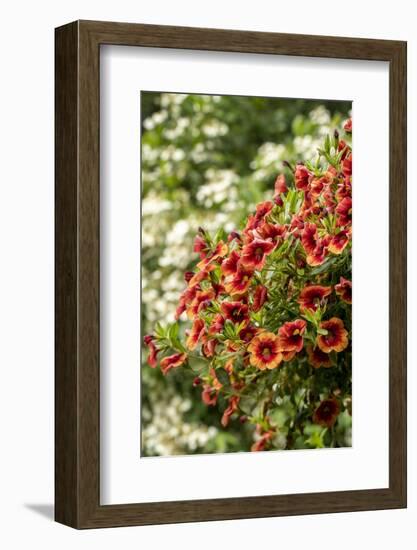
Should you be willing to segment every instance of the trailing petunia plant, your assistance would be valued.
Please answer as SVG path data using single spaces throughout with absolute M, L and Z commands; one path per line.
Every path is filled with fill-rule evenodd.
M 326 137 L 314 161 L 293 165 L 284 162 L 284 172 L 276 177 L 273 200 L 261 202 L 245 221 L 245 226 L 228 233 L 221 228 L 213 236 L 201 226 L 194 241 L 195 268 L 185 273 L 185 288 L 179 298 L 175 323 L 165 325 L 157 323 L 153 334 L 146 335 L 144 340 L 149 349 L 148 364 L 153 368 L 159 366 L 165 376 L 173 370 L 185 369 L 194 372 L 194 386 L 201 387 L 201 398 L 206 407 L 221 406 L 220 424 L 226 429 L 232 421 L 254 426 L 251 451 L 350 446 L 352 397 L 351 352 L 352 286 L 352 155 L 351 142 L 352 122 L 350 118 L 344 125 L 343 140 L 337 131 Z M 188 324 L 178 322 L 185 318 Z

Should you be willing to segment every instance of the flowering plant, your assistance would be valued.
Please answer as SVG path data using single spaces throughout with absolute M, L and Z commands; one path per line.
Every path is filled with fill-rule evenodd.
M 231 420 L 253 425 L 253 451 L 281 449 L 349 446 L 351 403 L 351 330 L 352 152 L 350 142 L 352 125 L 349 119 L 344 126 L 345 139 L 339 139 L 338 132 L 326 137 L 315 161 L 293 165 L 284 162 L 285 171 L 276 178 L 273 200 L 259 203 L 242 228 L 228 233 L 221 227 L 214 236 L 201 227 L 195 239 L 193 251 L 199 255 L 194 270 L 185 272 L 186 287 L 179 298 L 175 322 L 164 326 L 158 322 L 153 334 L 145 335 L 144 342 L 149 347 L 148 364 L 154 368 L 159 365 L 165 376 L 173 369 L 186 369 L 195 372 L 194 385 L 202 388 L 201 399 L 209 407 L 222 403 L 221 425 L 226 429 Z M 184 333 L 178 319 L 187 317 L 191 325 Z

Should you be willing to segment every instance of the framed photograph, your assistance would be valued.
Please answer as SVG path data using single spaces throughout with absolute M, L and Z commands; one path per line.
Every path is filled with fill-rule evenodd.
M 406 505 L 406 42 L 85 21 L 76 21 L 56 30 L 56 520 L 77 529 L 398 508 Z

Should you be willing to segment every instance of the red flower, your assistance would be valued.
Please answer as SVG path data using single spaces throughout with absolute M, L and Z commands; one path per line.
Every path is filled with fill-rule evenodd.
M 202 399 L 205 404 L 213 406 L 217 403 L 218 394 L 222 386 L 222 385 L 218 379 L 215 372 L 213 368 L 211 368 L 210 373 L 212 380 L 211 384 L 204 384 L 203 386 Z
M 262 285 L 258 285 L 256 288 L 254 295 L 252 308 L 255 312 L 259 311 L 267 299 L 268 293 L 267 289 L 266 287 Z
M 202 396 L 202 400 L 205 404 L 209 406 L 213 406 L 217 403 L 218 393 L 216 390 L 209 385 L 204 383 L 203 387 Z
M 352 190 L 351 177 L 344 177 L 342 182 L 338 184 L 338 187 L 335 195 L 337 200 L 340 202 L 341 201 L 346 197 L 350 197 L 351 199 L 352 194 Z
M 349 304 L 352 304 L 352 282 L 342 277 L 340 277 L 340 283 L 336 285 L 335 284 L 335 288 L 336 294 L 340 296 L 343 301 Z
M 313 178 L 311 182 L 310 181 L 309 191 L 311 195 L 313 198 L 317 198 L 322 192 L 324 187 L 327 182 L 327 178 L 323 176 L 324 177 L 318 178 Z
M 277 206 L 281 207 L 283 206 L 283 202 L 282 198 L 279 195 L 275 195 L 274 197 L 274 201 L 275 205 L 279 205 Z
M 336 235 L 332 236 L 331 240 L 328 246 L 329 251 L 336 255 L 341 254 L 348 244 L 350 240 L 349 232 L 342 230 Z
M 268 222 L 264 222 L 261 226 L 259 226 L 256 230 L 257 235 L 263 240 L 269 239 L 275 242 L 279 241 L 285 236 L 287 229 L 286 225 L 273 224 Z
M 325 206 L 328 212 L 332 213 L 337 203 L 334 196 L 333 192 L 330 186 L 324 190 L 323 195 Z
M 188 283 L 189 287 L 192 287 L 197 285 L 204 280 L 208 278 L 210 272 L 214 270 L 216 268 L 215 264 L 208 263 L 205 267 L 196 273 L 194 273 Z
M 211 386 L 217 391 L 218 391 L 222 388 L 222 384 L 220 382 L 217 377 L 216 372 L 213 368 L 210 368 L 209 372 L 212 379 Z
M 246 237 L 250 236 L 253 230 L 261 224 L 262 220 L 263 219 L 259 219 L 252 215 L 249 215 L 248 218 L 246 225 L 243 231 L 243 233 Z
M 350 154 L 350 155 L 344 158 L 342 162 L 342 171 L 345 177 L 346 176 L 351 176 L 352 174 L 352 154 Z
M 240 233 L 235 230 L 232 230 L 228 236 L 228 242 L 230 242 L 234 240 L 241 241 L 241 238 Z
M 315 206 L 314 198 L 309 191 L 305 191 L 304 196 L 304 200 L 298 213 L 298 214 L 301 218 L 305 220 L 311 215 L 315 213 L 319 213 L 320 209 L 319 207 Z
M 302 232 L 303 229 L 305 225 L 304 221 L 300 215 L 298 215 L 294 214 L 292 217 L 289 228 L 291 234 L 295 236 L 297 238 L 301 238 Z
M 316 250 L 314 254 L 310 255 L 308 255 L 306 259 L 308 264 L 309 265 L 313 267 L 316 266 L 322 265 L 326 258 L 327 254 L 327 248 L 322 246 Z
M 225 320 L 222 315 L 218 314 L 213 318 L 213 319 L 210 325 L 210 327 L 208 331 L 210 335 L 214 335 L 218 334 L 222 332 L 224 327 L 224 322 Z
M 206 254 L 209 249 L 208 245 L 206 241 L 201 235 L 202 234 L 197 234 L 194 241 L 194 246 L 193 248 L 194 252 L 200 253 L 199 254 L 201 259 L 205 258 Z
M 230 377 L 232 375 L 233 371 L 233 366 L 235 361 L 235 357 L 231 357 L 233 358 L 228 359 L 224 365 L 224 369 Z M 233 386 L 240 385 L 235 383 Z M 245 384 L 241 382 L 240 384 L 244 384 L 243 385 Z
M 272 437 L 273 433 L 272 431 L 266 431 L 251 447 L 251 451 L 254 452 L 264 451 L 266 447 L 270 441 Z
M 217 345 L 217 340 L 213 338 L 209 338 L 205 335 L 203 335 L 202 338 L 202 352 L 205 357 L 213 357 L 215 352 L 215 349 Z
M 200 270 L 204 270 L 208 265 L 213 263 L 220 258 L 222 258 L 227 255 L 228 250 L 228 246 L 223 241 L 219 241 L 215 248 L 206 255 L 197 265 Z
M 301 234 L 301 241 L 307 256 L 306 255 L 306 260 L 309 266 L 317 266 L 322 264 L 327 256 L 328 246 L 331 238 L 327 235 L 321 239 L 319 238 L 316 224 L 312 223 L 306 223 Z
M 296 167 L 294 176 L 295 178 L 295 185 L 298 190 L 307 190 L 310 174 L 303 164 L 298 164 Z
M 270 369 L 274 369 L 279 365 L 283 358 L 279 347 L 279 340 L 277 336 L 270 332 L 261 332 L 252 339 L 247 349 L 250 353 L 250 364 L 261 370 Z
M 300 305 L 300 310 L 302 311 L 306 309 L 316 311 L 319 306 L 323 304 L 324 298 L 330 295 L 332 289 L 328 286 L 315 285 L 311 285 L 303 288 L 300 293 L 298 300 L 297 300 Z
M 149 349 L 149 353 L 147 361 L 149 365 L 154 369 L 157 365 L 157 355 L 159 350 L 156 347 L 154 343 L 155 339 L 152 335 L 145 335 L 144 337 L 144 341 L 145 345 L 147 345 Z
M 205 324 L 203 320 L 196 318 L 193 323 L 192 328 L 188 337 L 186 343 L 188 349 L 193 350 L 197 347 L 198 342 L 203 335 L 205 330 Z
M 344 327 L 343 321 L 336 317 L 332 317 L 331 319 L 320 323 L 320 328 L 325 330 L 328 334 L 319 334 L 317 337 L 317 344 L 322 351 L 329 354 L 331 351 L 342 352 L 348 345 L 348 333 Z
M 325 260 L 327 256 L 328 249 L 328 245 L 330 241 L 331 237 L 327 235 L 322 239 L 320 240 L 316 248 L 312 253 L 307 255 L 306 260 L 307 264 L 311 266 L 318 266 L 322 264 Z
M 319 239 L 317 231 L 317 226 L 313 223 L 306 223 L 302 231 L 301 236 L 301 241 L 305 251 L 307 255 L 314 253 L 319 243 Z
M 246 343 L 250 342 L 252 339 L 256 334 L 258 329 L 252 325 L 248 325 L 241 329 L 239 333 L 239 338 Z
M 239 324 L 243 322 L 247 323 L 249 322 L 248 307 L 247 305 L 240 301 L 234 301 L 230 302 L 223 302 L 221 305 L 221 310 L 225 318 L 230 320 L 236 324 Z
M 350 152 L 350 148 L 349 147 L 344 140 L 340 140 L 337 147 L 339 154 L 342 150 L 343 152 L 341 158 L 341 160 L 344 160 L 349 153 Z
M 162 359 L 160 363 L 161 369 L 164 375 L 165 375 L 172 369 L 180 366 L 186 361 L 187 357 L 187 353 L 176 353 Z
M 285 176 L 286 175 L 282 174 L 276 178 L 274 187 L 275 191 L 275 194 L 278 195 L 285 194 L 288 190 L 288 188 L 286 182 Z
M 332 362 L 330 356 L 326 353 L 322 351 L 319 347 L 314 347 L 308 344 L 307 349 L 308 360 L 311 365 L 316 368 L 325 367 L 327 368 L 332 366 Z
M 214 297 L 214 293 L 212 289 L 208 290 L 202 291 L 197 291 L 194 298 L 191 303 L 187 309 L 187 314 L 190 319 L 194 319 L 195 315 L 196 315 L 203 309 L 208 305 L 209 305 Z
M 348 118 L 350 119 L 346 120 L 343 127 L 344 129 L 347 133 L 351 133 L 352 131 L 352 118 Z
M 175 319 L 178 320 L 181 315 L 186 309 L 188 304 L 190 304 L 195 297 L 197 292 L 202 289 L 197 285 L 190 288 L 185 289 L 181 295 L 179 301 L 176 311 L 175 315 Z
M 260 220 L 262 219 L 271 211 L 274 205 L 271 201 L 266 201 L 261 203 L 259 203 L 256 207 L 255 219 Z
M 313 415 L 313 422 L 320 425 L 331 428 L 335 423 L 340 412 L 340 406 L 338 402 L 335 398 L 330 398 L 322 401 L 318 407 L 315 411 Z
M 338 217 L 338 225 L 342 226 L 346 226 L 351 224 L 352 216 L 352 199 L 349 197 L 345 197 L 338 205 L 335 211 Z
M 212 286 L 215 296 L 215 298 L 217 298 L 222 295 L 226 293 L 225 288 L 221 283 L 216 283 L 212 281 L 211 282 Z
M 230 418 L 234 412 L 238 409 L 238 405 L 240 398 L 239 396 L 235 395 L 229 399 L 229 403 L 228 406 L 224 412 L 221 421 L 222 426 L 225 427 L 228 425 Z
M 260 270 L 264 266 L 266 258 L 275 248 L 275 244 L 270 241 L 256 239 L 243 247 L 242 252 L 241 263 L 248 268 L 256 270 Z
M 233 296 L 234 295 L 238 296 L 242 295 L 246 293 L 250 285 L 254 271 L 251 269 L 247 269 L 245 266 L 239 265 L 236 273 L 232 279 L 225 284 L 225 288 L 228 293 Z
M 281 351 L 286 352 L 299 352 L 303 347 L 303 334 L 306 328 L 306 321 L 301 319 L 296 319 L 295 321 L 287 322 L 283 324 L 280 328 L 278 332 L 279 336 L 279 342 Z
M 238 263 L 240 259 L 238 252 L 234 250 L 230 253 L 229 257 L 224 259 L 221 265 L 221 269 L 224 276 L 234 275 L 237 271 L 238 267 Z

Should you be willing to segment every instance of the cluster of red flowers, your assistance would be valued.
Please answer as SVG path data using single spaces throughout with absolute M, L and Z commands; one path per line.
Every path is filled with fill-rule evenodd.
M 186 369 L 195 358 L 204 365 L 194 383 L 202 386 L 202 400 L 206 405 L 215 406 L 221 394 L 227 402 L 220 422 L 225 428 L 234 414 L 247 418 L 239 408 L 241 399 L 253 391 L 261 376 L 284 366 L 289 370 L 298 364 L 310 365 L 309 377 L 313 377 L 317 369 L 345 366 L 347 360 L 339 361 L 338 356 L 349 353 L 352 292 L 351 273 L 352 206 L 352 148 L 335 132 L 334 138 L 327 138 L 323 149 L 319 151 L 322 162 L 292 165 L 286 164 L 291 177 L 280 174 L 276 179 L 273 199 L 258 204 L 254 213 L 248 217 L 245 227 L 215 240 L 201 227 L 195 239 L 194 251 L 200 255 L 194 271 L 185 273 L 186 288 L 181 295 L 176 313 L 177 321 L 184 313 L 192 323 L 186 333 L 185 344 L 168 329 L 163 333 L 145 336 L 145 342 L 149 349 L 148 363 L 152 367 L 157 366 L 159 357 L 163 374 L 182 365 Z M 334 391 L 306 404 L 308 421 L 329 428 L 334 425 L 342 407 L 339 388 L 335 385 Z M 256 426 L 257 439 L 251 450 L 272 449 L 276 430 L 269 420 L 267 406 L 262 417 L 248 417 Z M 351 131 L 351 119 L 343 127 L 348 135 Z M 228 376 L 219 381 L 220 370 Z

